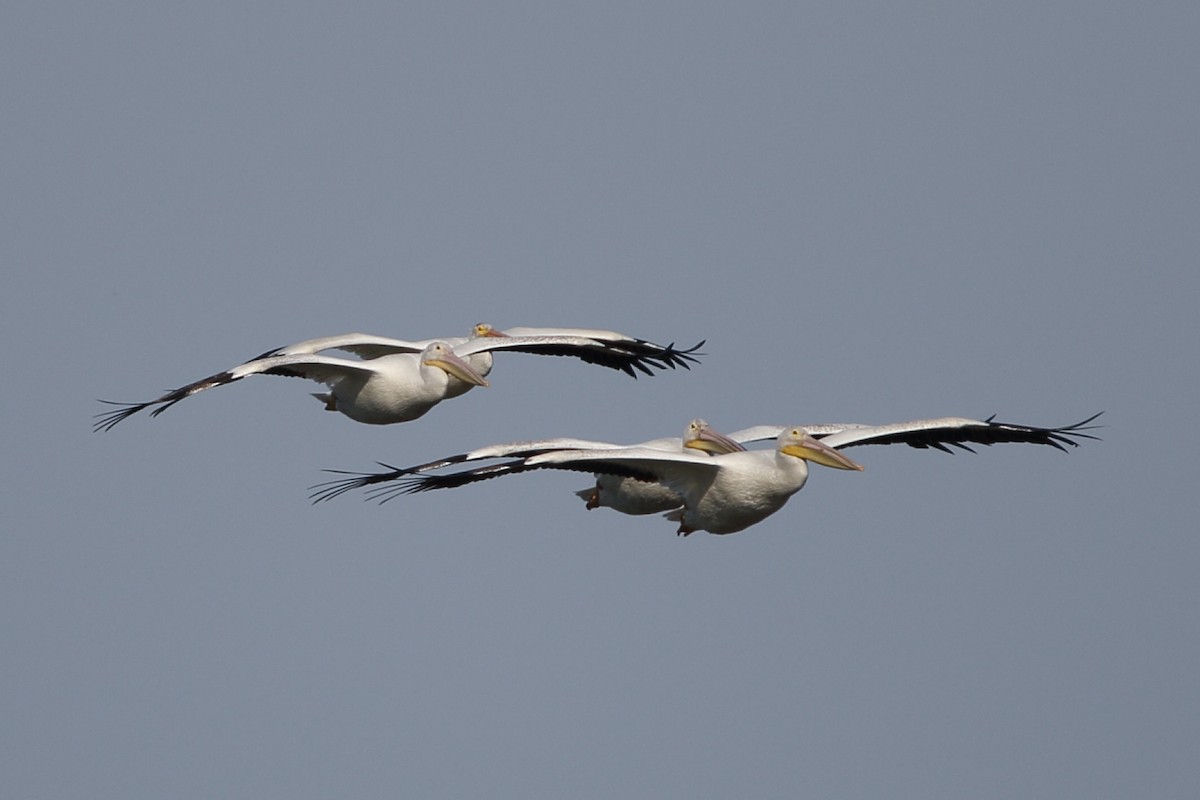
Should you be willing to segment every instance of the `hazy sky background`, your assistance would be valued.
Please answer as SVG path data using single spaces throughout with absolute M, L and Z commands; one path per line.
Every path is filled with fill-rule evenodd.
M 600 797 L 1193 798 L 1200 792 L 1200 598 L 1195 447 L 1200 233 L 1200 8 L 1194 3 L 203 3 L 12 3 L 0 24 L 2 205 L 0 325 L 8 345 L 0 567 L 0 781 L 11 798 Z M 375 506 L 352 496 L 313 508 L 305 496 L 323 469 L 419 462 L 493 442 L 561 434 L 630 442 L 677 433 L 696 415 L 727 431 L 757 423 L 884 422 L 953 414 L 1054 426 L 1104 410 L 1102 438 L 1068 454 L 1017 445 L 952 456 L 895 447 L 853 451 L 865 473 L 818 471 L 784 510 L 741 535 L 676 537 L 671 522 L 582 508 L 583 475 L 536 474 Z M 355 330 L 407 338 L 465 335 L 478 320 L 501 326 L 600 326 L 663 342 L 708 341 L 702 367 L 640 380 L 558 359 L 500 355 L 491 382 L 412 423 L 377 429 L 322 411 L 302 381 L 258 377 L 93 435 L 95 399 L 141 400 L 292 341 Z

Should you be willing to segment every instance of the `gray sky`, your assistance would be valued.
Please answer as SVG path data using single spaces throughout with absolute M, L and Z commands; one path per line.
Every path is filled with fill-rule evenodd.
M 470 4 L 14 3 L 0 28 L 4 228 L 0 331 L 24 356 L 10 361 L 2 455 L 5 516 L 0 555 L 0 768 L 7 796 L 27 798 L 256 797 L 1194 797 L 1200 788 L 1200 692 L 1194 435 L 1200 197 L 1200 12 L 1193 3 L 1037 4 Z M 376 506 L 351 497 L 313 508 L 305 496 L 324 468 L 369 469 L 376 460 L 411 464 L 488 443 L 561 434 L 631 442 L 677 433 L 696 415 L 722 428 L 824 421 L 884 422 L 952 414 L 1055 426 L 1104 410 L 1102 438 L 1069 454 L 1012 445 L 954 457 L 897 447 L 855 451 L 865 473 L 819 471 L 783 511 L 739 536 L 676 538 L 671 522 L 582 509 L 579 476 L 540 473 Z M 637 381 L 569 361 L 500 355 L 491 383 L 409 424 L 376 429 L 321 410 L 301 381 L 253 378 L 97 436 L 89 430 L 96 399 L 141 400 L 290 341 L 355 330 L 407 338 L 465 335 L 478 320 L 505 326 L 589 325 L 682 344 L 709 340 L 701 368 Z

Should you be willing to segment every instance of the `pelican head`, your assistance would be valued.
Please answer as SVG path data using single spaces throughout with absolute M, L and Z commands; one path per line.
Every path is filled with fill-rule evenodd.
M 456 354 L 450 346 L 444 342 L 433 342 L 425 348 L 421 355 L 421 364 L 438 368 L 466 383 L 479 386 L 489 386 L 488 381 L 464 360 Z
M 497 337 L 503 337 L 507 338 L 509 335 L 497 329 L 487 323 L 476 323 L 472 331 L 472 338 Z
M 683 447 L 689 448 L 716 455 L 745 450 L 744 446 L 714 429 L 704 419 L 696 418 L 689 422 L 683 437 Z
M 864 467 L 837 450 L 823 443 L 798 426 L 782 431 L 777 441 L 779 452 L 811 462 L 838 469 L 862 471 Z

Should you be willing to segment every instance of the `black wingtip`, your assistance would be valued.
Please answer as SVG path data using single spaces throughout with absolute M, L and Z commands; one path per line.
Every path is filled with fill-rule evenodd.
M 1091 430 L 1101 428 L 1106 426 L 1100 425 L 1091 425 L 1095 420 L 1105 413 L 1103 410 L 1075 424 L 1058 429 L 1064 431 L 1072 431 Z M 1096 437 L 1087 437 L 1090 438 L 1098 438 Z
M 111 431 L 115 426 L 125 419 L 147 408 L 151 403 L 130 403 L 98 399 L 98 402 L 114 406 L 120 406 L 117 409 L 98 413 L 94 415 L 93 431 L 94 433 Z
M 691 369 L 690 364 L 699 364 L 699 358 L 706 354 L 699 350 L 705 345 L 706 340 L 702 340 L 688 349 L 676 349 L 675 344 L 671 343 L 667 348 L 667 352 L 665 355 L 671 362 L 673 366 L 680 366 L 686 369 Z
M 1025 431 L 1040 434 L 1040 438 L 1033 440 L 1037 443 L 1049 445 L 1063 452 L 1069 452 L 1068 446 L 1074 448 L 1080 446 L 1080 439 L 1099 441 L 1101 437 L 1087 432 L 1104 426 L 1091 424 L 1105 412 L 1101 411 L 1094 414 L 1085 419 L 1070 425 L 1048 428 L 1026 428 Z M 1011 426 L 1005 423 L 991 422 L 989 418 L 989 424 L 1001 428 L 1009 427 L 1018 428 L 1021 426 Z

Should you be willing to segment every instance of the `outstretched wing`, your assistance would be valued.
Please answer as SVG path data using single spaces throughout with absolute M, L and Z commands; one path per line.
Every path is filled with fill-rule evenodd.
M 817 438 L 838 449 L 862 445 L 904 444 L 921 449 L 930 448 L 950 452 L 952 447 L 973 452 L 971 444 L 1021 443 L 1044 444 L 1065 450 L 1065 446 L 1078 446 L 1080 438 L 1093 439 L 1098 437 L 1084 432 L 1099 427 L 1090 425 L 1100 413 L 1073 425 L 1053 428 L 1045 428 L 996 422 L 992 416 L 986 420 L 951 417 L 878 425 L 858 423 L 828 423 L 799 426 Z M 758 425 L 730 434 L 730 438 L 742 443 L 773 440 L 784 430 L 786 426 Z
M 329 385 L 353 374 L 369 374 L 375 370 L 369 363 L 317 355 L 284 355 L 257 359 L 167 392 L 154 400 L 134 403 L 125 403 L 103 400 L 99 401 L 119 408 L 97 414 L 94 431 L 108 431 L 127 418 L 148 408 L 155 407 L 150 416 L 156 416 L 182 400 L 205 390 L 235 382 L 251 375 L 263 374 L 305 378 Z
M 615 475 L 648 482 L 681 483 L 712 480 L 719 468 L 719 458 L 680 452 L 673 453 L 640 446 L 596 450 L 553 450 L 510 461 L 442 475 L 406 474 L 393 479 L 395 483 L 369 491 L 367 497 L 385 502 L 400 495 L 458 487 L 498 477 L 543 469 L 551 469 Z
M 970 444 L 989 445 L 1000 443 L 1023 443 L 1047 445 L 1066 452 L 1068 446 L 1077 447 L 1080 439 L 1098 439 L 1095 435 L 1086 432 L 1100 427 L 1089 424 L 1099 417 L 1098 413 L 1075 424 L 1059 427 L 1037 427 L 994 421 L 994 416 L 984 420 L 950 417 L 927 420 L 921 420 L 868 427 L 855 427 L 823 437 L 822 442 L 838 449 L 862 445 L 906 444 L 915 448 L 932 448 L 952 453 L 951 447 L 974 452 Z
M 325 471 L 330 473 L 351 476 L 320 483 L 308 488 L 313 491 L 309 496 L 314 503 L 327 501 L 353 490 L 378 484 L 391 482 L 407 476 L 436 470 L 462 463 L 499 458 L 524 458 L 556 450 L 571 449 L 582 449 L 595 450 L 621 447 L 612 443 L 570 438 L 547 439 L 491 445 L 468 452 L 448 456 L 444 458 L 407 468 L 400 468 L 378 461 L 384 471 L 371 473 L 331 469 Z
M 655 369 L 662 370 L 680 367 L 690 369 L 691 364 L 698 363 L 704 340 L 687 349 L 677 349 L 673 343 L 665 346 L 611 332 L 563 329 L 516 328 L 505 331 L 505 336 L 473 339 L 455 347 L 455 352 L 463 357 L 478 352 L 503 350 L 543 355 L 575 357 L 585 362 L 622 371 L 636 379 L 638 372 L 652 376 Z

